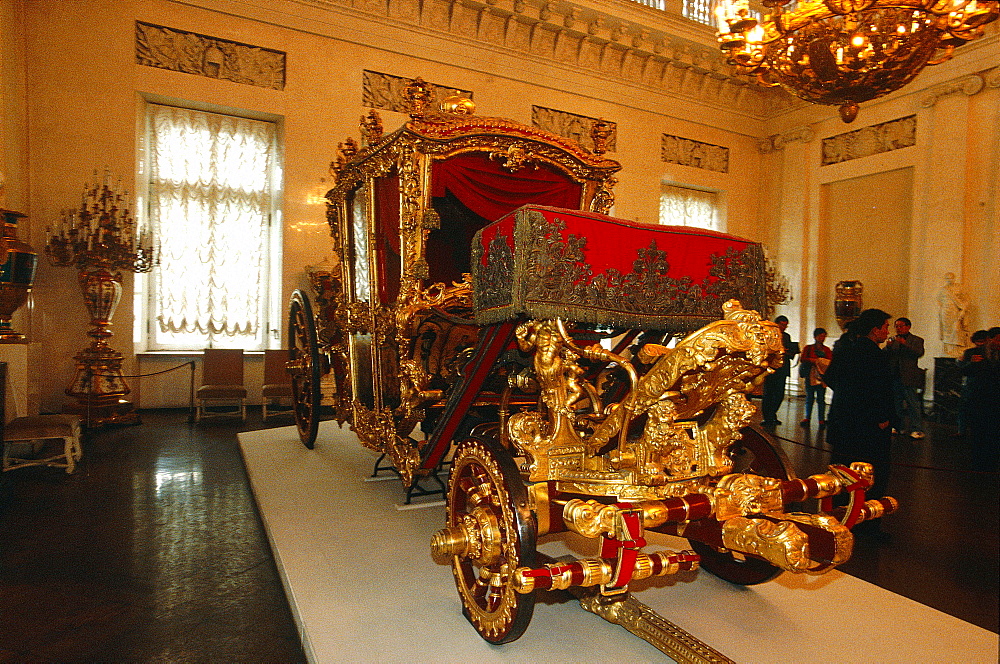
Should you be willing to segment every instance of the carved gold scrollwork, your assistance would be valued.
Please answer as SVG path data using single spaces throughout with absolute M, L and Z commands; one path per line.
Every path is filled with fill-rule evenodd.
M 632 368 L 623 358 L 616 359 L 599 346 L 583 349 L 576 347 L 557 320 L 534 320 L 522 324 L 515 333 L 522 351 L 532 351 L 535 379 L 541 388 L 541 410 L 516 413 L 507 421 L 507 434 L 526 459 L 530 481 L 556 480 L 562 490 L 634 500 L 678 496 L 705 488 L 708 481 L 731 472 L 732 462 L 726 453 L 755 411 L 744 395 L 780 362 L 782 347 L 778 327 L 732 301 L 724 307 L 725 317 L 690 335 L 671 350 L 661 346 L 639 354 L 655 362 L 620 402 L 593 413 L 586 405 L 595 406 L 593 385 L 584 380 L 579 359 L 611 361 Z M 781 509 L 781 498 L 772 481 L 740 478 L 725 480 L 717 494 L 723 497 L 724 518 Z M 642 434 L 635 439 L 623 436 L 633 419 L 646 416 Z
M 368 114 L 361 117 L 360 128 L 363 146 L 368 146 L 376 142 L 382 138 L 384 130 L 381 117 L 375 109 L 371 109 Z
M 410 487 L 420 463 L 419 451 L 410 439 L 399 436 L 391 409 L 372 410 L 368 408 L 356 400 L 353 405 L 354 418 L 351 427 L 363 445 L 381 454 L 386 454 L 392 461 L 393 465 L 398 472 L 404 486 Z
M 504 169 L 513 173 L 525 168 L 537 168 L 537 158 L 529 148 L 524 144 L 519 142 L 509 144 L 505 152 L 491 152 L 489 156 L 491 160 L 498 161 Z
M 737 516 L 746 516 L 765 513 L 780 513 L 783 509 L 783 503 L 780 480 L 751 474 L 734 474 L 723 477 L 716 486 L 715 495 L 715 518 L 721 521 Z
M 609 176 L 600 182 L 591 204 L 591 211 L 601 214 L 608 214 L 614 204 L 614 195 L 611 189 L 617 182 L 617 178 L 613 176 Z
M 511 418 L 509 426 L 511 437 L 530 460 L 528 465 L 531 481 L 547 479 L 551 453 L 560 447 L 569 452 L 583 451 L 582 440 L 572 425 L 575 403 L 585 394 L 578 380 L 583 371 L 576 361 L 578 354 L 564 343 L 555 320 L 523 322 L 514 332 L 520 348 L 523 352 L 535 351 L 533 359 L 536 379 L 541 387 L 541 399 L 549 415 L 544 422 L 536 413 L 528 412 L 515 414 Z
M 418 77 L 408 83 L 404 88 L 403 95 L 407 107 L 412 118 L 419 118 L 423 116 L 424 112 L 431 103 L 433 96 L 432 85 L 428 84 L 422 78 Z
M 435 360 L 439 357 L 451 357 L 457 349 L 447 330 L 455 325 L 442 317 L 447 315 L 466 316 L 471 309 L 471 286 L 469 275 L 465 274 L 462 281 L 453 283 L 450 287 L 440 283 L 433 284 L 426 289 L 421 289 L 412 283 L 400 296 L 394 309 L 397 348 L 400 355 L 400 387 L 401 403 L 397 411 L 402 421 L 414 423 L 423 417 L 422 408 L 429 402 L 440 399 L 443 395 L 442 390 L 427 390 L 433 375 L 442 376 L 448 369 Z M 433 338 L 433 348 L 429 350 L 423 347 L 425 333 L 431 327 L 436 331 L 425 336 Z M 428 319 L 441 319 L 439 324 L 431 325 Z
M 722 537 L 724 546 L 732 550 L 756 555 L 787 571 L 799 572 L 806 571 L 813 564 L 809 557 L 809 543 L 807 535 L 791 521 L 774 521 L 762 518 L 733 517 L 723 523 Z
M 591 127 L 591 137 L 593 144 L 593 152 L 597 155 L 601 155 L 607 152 L 607 147 L 608 139 L 613 135 L 615 128 L 614 124 L 600 117 Z

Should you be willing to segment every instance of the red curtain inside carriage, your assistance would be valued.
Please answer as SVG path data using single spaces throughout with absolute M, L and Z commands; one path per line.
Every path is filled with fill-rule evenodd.
M 582 187 L 565 173 L 545 164 L 524 168 L 512 174 L 483 153 L 469 153 L 434 162 L 431 173 L 431 191 L 432 203 L 441 220 L 441 226 L 429 234 L 425 249 L 430 281 L 448 283 L 459 280 L 463 272 L 469 272 L 469 254 L 472 239 L 476 232 L 493 221 L 526 204 L 533 204 L 574 209 L 581 207 Z M 375 203 L 377 208 L 378 240 L 384 259 L 379 261 L 381 300 L 386 303 L 396 301 L 400 279 L 399 214 L 399 175 L 377 178 L 375 185 Z

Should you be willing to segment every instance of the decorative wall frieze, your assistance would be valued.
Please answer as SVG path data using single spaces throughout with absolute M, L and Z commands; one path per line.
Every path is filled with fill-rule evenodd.
M 683 165 L 717 172 L 728 173 L 729 157 L 729 148 L 714 145 L 670 135 L 663 134 L 661 142 L 661 158 L 663 162 Z
M 983 77 L 977 74 L 971 74 L 929 88 L 921 94 L 919 101 L 920 107 L 927 108 L 934 106 L 941 98 L 961 93 L 967 96 L 975 95 L 983 89 L 985 82 Z
M 403 94 L 404 89 L 414 80 L 407 78 L 367 70 L 363 70 L 362 105 L 367 108 L 374 108 L 403 113 L 408 113 L 410 109 L 409 105 Z M 432 91 L 431 107 L 436 109 L 439 102 L 446 97 L 458 95 L 473 99 L 473 92 L 435 84 L 428 83 Z
M 986 86 L 991 89 L 1000 88 L 1000 66 L 983 72 L 983 76 Z
M 760 152 L 765 154 L 784 149 L 785 146 L 796 142 L 806 143 L 811 142 L 816 133 L 809 127 L 805 126 L 800 126 L 785 132 L 766 137 L 758 141 L 758 148 Z
M 822 166 L 833 164 L 916 145 L 916 128 L 917 118 L 912 115 L 823 139 L 822 144 Z
M 136 64 L 214 78 L 278 90 L 284 90 L 286 56 L 284 52 L 137 21 L 135 25 Z
M 599 119 L 532 105 L 532 123 L 535 127 L 549 131 L 561 136 L 575 141 L 589 151 L 594 151 L 594 143 L 592 135 L 592 129 Z M 605 121 L 607 128 L 610 132 L 604 146 L 607 152 L 615 152 L 617 132 L 617 123 Z
M 588 6 L 585 2 L 552 2 L 535 0 L 293 0 L 302 4 L 350 9 L 404 23 L 412 31 L 443 33 L 483 45 L 516 52 L 517 57 L 541 58 L 554 64 L 584 70 L 590 74 L 696 99 L 706 103 L 762 117 L 774 93 L 735 73 L 714 43 L 699 42 L 695 39 L 711 39 L 709 29 L 673 14 L 652 9 L 633 3 L 621 3 L 620 17 L 601 10 L 615 5 Z

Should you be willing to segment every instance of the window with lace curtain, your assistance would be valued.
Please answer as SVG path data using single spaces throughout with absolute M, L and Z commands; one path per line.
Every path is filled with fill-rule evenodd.
M 145 172 L 146 207 L 159 247 L 160 262 L 143 285 L 146 292 L 137 298 L 137 319 L 146 321 L 145 346 L 148 350 L 195 350 L 211 347 L 228 347 L 258 350 L 267 347 L 271 328 L 278 328 L 275 304 L 270 296 L 272 261 L 280 268 L 280 241 L 275 203 L 277 160 L 276 123 L 151 103 L 147 105 Z
M 661 224 L 698 227 L 718 231 L 725 231 L 725 224 L 719 192 L 663 183 L 661 189 L 659 220 Z

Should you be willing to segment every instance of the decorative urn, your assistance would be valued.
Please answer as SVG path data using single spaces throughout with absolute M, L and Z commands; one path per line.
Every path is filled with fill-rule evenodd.
M 4 209 L 0 209 L 3 218 L 0 230 L 0 343 L 25 343 L 25 336 L 11 329 L 11 318 L 14 312 L 25 303 L 31 291 L 38 260 L 37 254 L 28 244 L 17 237 L 17 229 L 18 219 L 28 216 L 22 213 Z

